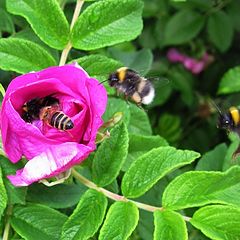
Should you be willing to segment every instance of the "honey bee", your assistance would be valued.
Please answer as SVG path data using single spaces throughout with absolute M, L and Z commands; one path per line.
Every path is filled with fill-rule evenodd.
M 71 129 L 75 126 L 74 125 L 71 119 L 65 114 L 61 111 L 60 110 L 59 104 L 59 100 L 56 98 L 50 95 L 42 98 L 34 98 L 25 103 L 22 107 L 23 112 L 22 117 L 25 121 L 31 123 L 35 120 L 41 119 L 39 120 L 41 120 L 48 125 L 58 129 L 61 130 L 67 130 Z
M 153 100 L 155 95 L 155 90 L 152 84 L 147 78 L 143 77 L 137 72 L 133 70 L 126 67 L 122 67 L 118 69 L 113 73 L 109 75 L 108 82 L 110 86 L 116 88 L 118 93 L 120 92 L 124 94 L 126 98 L 130 97 L 132 101 L 136 103 L 139 107 L 142 104 L 146 105 L 150 104 Z
M 239 109 L 233 106 L 229 108 L 229 110 L 225 113 L 223 113 L 219 110 L 218 109 L 219 113 L 218 124 L 216 125 L 220 128 L 226 129 L 229 131 L 233 131 L 239 133 L 240 133 L 240 113 Z

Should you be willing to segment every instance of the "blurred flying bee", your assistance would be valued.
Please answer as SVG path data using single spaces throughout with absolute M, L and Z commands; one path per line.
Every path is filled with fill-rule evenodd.
M 228 111 L 224 113 L 221 112 L 219 108 L 218 109 L 219 115 L 218 122 L 217 126 L 220 128 L 226 129 L 229 131 L 233 131 L 239 133 L 240 133 L 240 114 L 239 109 L 233 106 L 234 107 L 230 107 Z
M 74 125 L 71 119 L 65 114 L 61 111 L 60 110 L 59 104 L 59 100 L 56 98 L 50 95 L 42 98 L 34 98 L 25 103 L 22 108 L 23 112 L 22 117 L 25 121 L 31 123 L 35 120 L 41 119 L 39 120 L 41 120 L 48 125 L 58 129 L 61 130 L 67 130 L 71 129 L 75 126 Z
M 139 107 L 142 104 L 148 105 L 149 104 L 153 101 L 155 94 L 155 90 L 151 82 L 146 78 L 142 76 L 137 72 L 133 70 L 126 67 L 121 67 L 114 72 L 109 75 L 108 82 L 110 86 L 116 88 L 116 89 L 118 93 L 122 93 L 124 94 L 126 99 L 130 97 L 132 101 L 136 103 Z

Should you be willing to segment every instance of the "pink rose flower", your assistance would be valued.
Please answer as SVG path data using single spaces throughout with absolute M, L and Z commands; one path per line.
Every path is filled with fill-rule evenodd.
M 107 96 L 105 88 L 99 84 L 97 80 L 89 77 L 87 73 L 77 64 L 72 64 L 59 67 L 51 67 L 41 71 L 25 74 L 14 79 L 9 85 L 2 103 L 1 116 L 0 120 L 3 146 L 5 151 L 11 162 L 16 163 L 24 156 L 28 161 L 23 169 L 18 170 L 15 175 L 8 176 L 9 180 L 16 186 L 26 186 L 37 181 L 55 176 L 69 169 L 73 166 L 82 162 L 96 148 L 95 143 L 96 134 L 103 122 L 101 117 L 105 111 L 107 100 Z M 22 119 L 22 106 L 28 101 L 34 98 L 38 97 L 42 98 L 51 94 L 59 100 L 60 110 L 70 117 L 74 125 L 72 129 L 64 131 L 58 129 L 50 126 L 38 119 L 29 124 Z

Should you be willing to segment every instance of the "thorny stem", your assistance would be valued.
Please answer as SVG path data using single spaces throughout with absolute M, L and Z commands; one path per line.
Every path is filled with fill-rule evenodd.
M 70 31 L 71 31 L 80 13 L 82 6 L 84 2 L 84 0 L 77 0 L 76 6 L 74 12 L 70 27 Z M 61 55 L 59 66 L 63 66 L 66 62 L 68 55 L 72 47 L 72 45 L 70 41 L 69 41 L 65 48 L 64 49 Z
M 125 197 L 111 192 L 103 188 L 99 187 L 94 183 L 86 178 L 80 174 L 74 169 L 72 167 L 72 175 L 83 184 L 88 187 L 102 193 L 107 197 L 115 201 L 130 202 L 134 203 L 138 208 L 151 212 L 158 210 L 162 211 L 163 209 L 163 207 L 158 207 L 142 203 L 138 202 L 128 199 Z M 191 218 L 190 217 L 182 216 L 183 217 L 185 221 L 190 221 Z
M 7 211 L 7 215 L 6 224 L 5 226 L 2 240 L 8 240 L 9 233 L 10 229 L 10 217 L 12 213 L 12 205 L 9 205 Z

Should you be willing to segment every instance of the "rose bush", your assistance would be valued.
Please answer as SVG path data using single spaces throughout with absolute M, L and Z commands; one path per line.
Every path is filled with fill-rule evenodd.
M 47 178 L 55 176 L 69 169 L 74 165 L 83 161 L 91 152 L 95 150 L 95 140 L 97 132 L 103 122 L 101 117 L 105 110 L 107 99 L 107 95 L 103 86 L 99 84 L 97 80 L 89 77 L 87 73 L 80 67 L 76 64 L 59 67 L 51 67 L 41 71 L 29 73 L 15 78 L 10 84 L 3 100 L 1 112 L 1 128 L 3 147 L 10 160 L 14 163 L 18 162 L 23 156 L 28 160 L 24 168 L 17 171 L 15 175 L 7 176 L 15 186 L 25 186 L 37 181 Z M 24 103 L 36 97 L 44 97 L 52 94 L 59 100 L 60 109 L 71 118 L 74 124 L 74 128 L 67 131 L 62 131 L 46 125 L 40 120 L 35 120 L 32 124 L 25 122 L 22 118 L 22 107 Z

